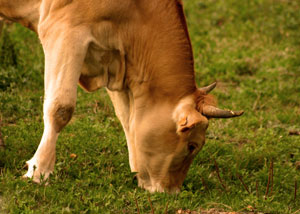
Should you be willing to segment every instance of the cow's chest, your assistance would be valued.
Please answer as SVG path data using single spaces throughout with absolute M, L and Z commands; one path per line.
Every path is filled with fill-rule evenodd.
M 84 61 L 83 68 L 81 74 L 81 79 L 85 78 L 84 81 L 81 81 L 81 85 L 88 90 L 95 90 L 101 87 L 106 87 L 112 90 L 121 90 L 123 86 L 123 82 L 125 73 L 125 67 L 124 58 L 118 50 L 111 50 L 102 48 L 92 43 L 89 47 Z M 87 82 L 83 85 L 82 82 Z M 86 84 L 89 87 L 85 87 Z
M 84 62 L 83 70 L 82 71 L 82 75 L 93 77 L 97 76 L 102 75 L 109 70 L 113 70 L 115 69 L 112 65 L 115 60 L 116 56 L 115 55 L 117 54 L 110 50 L 105 50 L 100 48 L 93 44 L 91 44 L 88 49 Z

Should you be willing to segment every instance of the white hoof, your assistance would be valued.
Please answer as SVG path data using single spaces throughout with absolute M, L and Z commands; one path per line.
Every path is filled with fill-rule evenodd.
M 49 176 L 52 172 L 52 170 L 46 170 L 39 166 L 38 166 L 37 162 L 35 158 L 32 158 L 32 159 L 26 162 L 28 169 L 27 173 L 22 177 L 25 178 L 29 178 L 33 181 L 37 183 L 41 183 L 46 182 L 47 185 Z

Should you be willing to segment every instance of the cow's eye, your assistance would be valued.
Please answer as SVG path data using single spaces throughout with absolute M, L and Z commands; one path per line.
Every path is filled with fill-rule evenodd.
M 197 148 L 197 144 L 193 142 L 190 142 L 188 145 L 188 149 L 190 152 L 191 153 Z

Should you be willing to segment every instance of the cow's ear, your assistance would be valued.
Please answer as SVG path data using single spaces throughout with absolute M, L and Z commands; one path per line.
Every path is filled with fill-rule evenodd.
M 194 127 L 198 125 L 200 125 L 204 128 L 206 129 L 208 125 L 208 121 L 206 117 L 202 116 L 196 109 L 192 108 L 186 108 L 180 115 L 177 122 L 177 133 L 185 133 L 189 131 Z
M 180 101 L 175 108 L 173 114 L 173 118 L 176 124 L 177 132 L 179 134 L 188 133 L 193 127 L 197 126 L 201 126 L 205 131 L 208 125 L 208 119 L 200 113 L 197 109 L 197 105 L 195 101 L 195 96 L 188 96 L 184 98 L 180 100 Z

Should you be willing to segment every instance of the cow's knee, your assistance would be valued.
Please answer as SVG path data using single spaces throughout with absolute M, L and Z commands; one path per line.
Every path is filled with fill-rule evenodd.
M 69 104 L 64 104 L 66 105 L 60 104 L 56 105 L 55 106 L 51 115 L 54 128 L 56 132 L 60 132 L 67 124 L 70 121 L 75 108 L 75 105 Z

